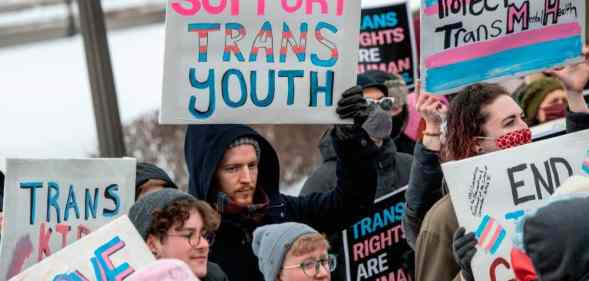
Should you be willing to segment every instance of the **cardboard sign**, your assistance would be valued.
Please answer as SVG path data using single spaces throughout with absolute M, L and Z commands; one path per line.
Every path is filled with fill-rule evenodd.
M 233 0 L 225 1 L 193 0 L 189 1 L 169 0 L 166 9 L 166 39 L 163 90 L 160 122 L 167 124 L 242 123 L 342 123 L 335 113 L 335 106 L 343 91 L 355 85 L 360 15 L 360 0 L 308 0 L 286 1 L 252 0 L 246 1 Z
M 0 245 L 0 280 L 7 280 L 29 267 L 39 262 L 77 240 L 127 212 L 134 201 L 135 159 L 96 159 L 50 160 L 7 159 L 7 165 L 4 198 L 4 223 Z
M 368 280 L 399 280 L 412 281 L 409 269 L 405 268 L 403 260 L 406 254 L 412 250 L 406 241 L 401 222 L 404 212 L 406 187 L 405 187 L 390 194 L 375 200 L 374 213 L 360 220 L 347 229 L 343 231 L 343 237 L 346 260 L 347 280 L 353 281 Z
M 427 92 L 443 94 L 455 92 L 471 84 L 484 81 L 493 81 L 510 76 L 522 75 L 561 65 L 577 62 L 581 60 L 582 47 L 585 41 L 585 10 L 586 0 L 523 0 L 515 1 L 493 0 L 476 1 L 462 0 L 422 0 L 421 20 L 422 26 L 421 36 L 422 50 L 421 69 L 425 82 L 424 87 Z
M 46 259 L 9 280 L 12 281 L 37 281 L 41 280 L 62 281 L 99 281 L 106 280 L 110 281 L 123 280 L 130 277 L 140 269 L 147 266 L 155 260 L 142 238 L 126 215 L 124 215 Z
M 359 61 L 358 72 L 362 73 L 369 70 L 379 70 L 390 73 L 396 73 L 403 77 L 408 89 L 413 89 L 417 76 L 417 65 L 414 29 L 412 24 L 411 15 L 407 1 L 404 1 L 400 3 L 377 7 L 363 8 L 360 31 L 360 38 Z
M 453 205 L 460 225 L 465 227 L 468 232 L 474 232 L 478 240 L 477 253 L 471 262 L 475 280 L 480 281 L 511 280 L 514 276 L 511 267 L 510 253 L 513 247 L 512 238 L 516 231 L 515 224 L 528 212 L 542 205 L 566 179 L 573 175 L 589 176 L 589 130 L 579 132 L 489 154 L 441 165 L 448 184 Z

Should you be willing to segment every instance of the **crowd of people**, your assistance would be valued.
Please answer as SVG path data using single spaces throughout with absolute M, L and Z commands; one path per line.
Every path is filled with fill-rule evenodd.
M 401 77 L 379 71 L 371 71 L 358 75 L 357 85 L 344 92 L 335 109 L 340 118 L 353 121 L 352 125 L 335 125 L 326 131 L 319 144 L 322 161 L 305 183 L 299 196 L 288 196 L 280 192 L 278 155 L 268 140 L 246 125 L 189 125 L 186 132 L 185 158 L 190 179 L 187 187 L 178 186 L 164 170 L 150 163 L 138 163 L 136 173 L 136 200 L 128 216 L 156 259 L 188 270 L 199 280 L 287 281 L 292 280 L 346 280 L 341 232 L 370 213 L 375 199 L 407 186 L 403 228 L 406 239 L 413 250 L 399 254 L 416 281 L 476 280 L 470 263 L 477 251 L 475 236 L 459 225 L 440 165 L 533 142 L 530 127 L 565 117 L 567 133 L 589 129 L 589 109 L 582 93 L 589 80 L 589 51 L 585 49 L 585 62 L 527 77 L 513 93 L 498 84 L 478 83 L 445 98 L 421 92 L 419 82 L 415 92 L 410 94 Z M 571 194 L 580 194 L 589 189 L 589 179 L 576 177 L 562 186 L 564 191 L 523 221 L 518 247 L 512 254 L 517 262 L 512 267 L 518 280 L 585 280 L 589 274 L 589 258 L 586 253 L 587 224 L 584 220 L 584 210 L 589 208 L 589 199 Z M 566 229 L 563 239 L 554 239 L 545 235 L 549 229 Z M 0 190 L 0 228 L 2 224 L 3 186 Z M 4 175 L 0 172 L 0 184 L 4 183 Z M 183 263 L 170 263 L 170 258 Z

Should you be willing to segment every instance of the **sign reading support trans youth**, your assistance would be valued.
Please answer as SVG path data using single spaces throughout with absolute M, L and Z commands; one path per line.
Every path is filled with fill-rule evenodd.
M 358 72 L 362 73 L 369 70 L 380 70 L 385 72 L 398 74 L 404 78 L 405 82 L 409 89 L 413 89 L 417 75 L 417 63 L 415 49 L 415 38 L 409 5 L 406 0 L 402 2 L 394 4 L 386 4 L 386 6 L 367 7 L 362 9 L 362 15 L 360 31 L 359 66 Z
M 560 185 L 573 175 L 589 176 L 589 130 L 583 131 L 473 158 L 447 163 L 442 166 L 458 222 L 469 232 L 474 232 L 477 239 L 477 253 L 471 263 L 475 281 L 515 280 L 512 268 L 511 252 L 522 248 L 521 243 L 513 243 L 514 235 L 520 231 L 516 226 L 525 214 L 544 204 Z
M 134 201 L 135 159 L 101 159 L 43 160 L 7 159 L 4 199 L 4 224 L 0 244 L 0 280 L 7 280 L 29 267 L 45 259 L 70 244 L 116 218 L 126 213 Z
M 360 21 L 360 0 L 224 0 L 220 1 L 202 0 L 169 0 L 166 9 L 166 39 L 162 101 L 160 122 L 167 124 L 242 123 L 342 123 L 335 113 L 335 106 L 343 91 L 355 85 Z
M 412 255 L 408 255 L 412 250 L 406 241 L 401 222 L 404 212 L 406 187 L 377 199 L 373 208 L 375 212 L 371 215 L 360 220 L 347 229 L 343 231 L 343 237 L 345 253 L 347 277 L 348 281 L 373 280 L 399 280 L 412 281 L 412 276 L 407 264 L 413 262 Z
M 494 81 L 507 77 L 521 75 L 575 62 L 582 60 L 582 46 L 585 41 L 585 10 L 586 0 L 486 0 L 482 1 L 468 0 L 422 0 L 421 21 L 422 25 L 421 38 L 422 45 L 421 60 L 422 77 L 426 80 L 424 85 L 426 92 L 443 94 L 455 92 L 471 84 L 486 81 Z
M 126 215 L 124 215 L 55 254 L 9 280 L 12 281 L 37 281 L 41 280 L 64 281 L 79 281 L 126 280 L 143 267 L 148 266 L 155 261 L 146 244 Z

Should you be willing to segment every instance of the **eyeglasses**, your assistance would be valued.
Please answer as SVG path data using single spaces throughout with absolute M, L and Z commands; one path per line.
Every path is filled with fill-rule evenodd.
M 306 260 L 298 264 L 283 267 L 283 269 L 301 268 L 304 273 L 307 277 L 311 278 L 319 274 L 320 270 L 320 266 L 321 266 L 328 271 L 332 272 L 335 270 L 337 263 L 335 255 L 330 255 L 322 257 L 317 260 Z
M 181 237 L 186 239 L 192 247 L 197 248 L 201 241 L 201 238 L 206 240 L 210 246 L 214 243 L 215 237 L 215 233 L 213 232 L 206 231 L 202 230 L 199 235 L 198 232 L 190 232 L 186 234 L 167 234 L 167 236 L 177 237 Z
M 383 97 L 379 99 L 378 100 L 370 98 L 365 98 L 366 101 L 369 106 L 375 104 L 375 105 L 379 105 L 383 110 L 387 111 L 392 110 L 395 106 L 396 98 L 394 97 Z

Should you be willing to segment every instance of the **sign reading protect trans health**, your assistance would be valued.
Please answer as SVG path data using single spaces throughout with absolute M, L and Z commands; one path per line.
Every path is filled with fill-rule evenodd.
M 335 113 L 335 106 L 342 92 L 355 85 L 356 79 L 359 29 L 360 25 L 360 0 L 217 0 L 168 0 L 166 10 L 166 37 L 163 88 L 160 122 L 165 124 L 254 123 L 344 123 Z
M 485 81 L 491 82 L 512 76 L 517 76 L 550 68 L 577 62 L 582 59 L 582 46 L 585 40 L 585 0 L 422 0 L 421 20 L 422 28 L 421 77 L 425 78 L 424 88 L 427 92 L 441 94 L 456 92 L 468 85 Z

